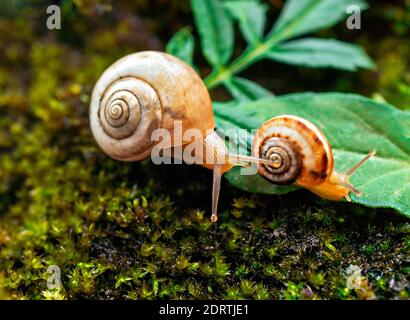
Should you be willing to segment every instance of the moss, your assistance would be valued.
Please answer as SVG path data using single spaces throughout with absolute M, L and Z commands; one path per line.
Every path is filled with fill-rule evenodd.
M 278 197 L 245 194 L 230 187 L 224 182 L 221 199 L 219 224 L 213 225 L 209 222 L 211 173 L 204 169 L 187 166 L 154 166 L 148 161 L 137 163 L 121 163 L 110 159 L 99 150 L 90 133 L 87 113 L 92 86 L 99 75 L 113 60 L 129 52 L 142 49 L 132 42 L 133 29 L 125 26 L 123 21 L 111 22 L 113 29 L 107 26 L 84 31 L 82 44 L 77 47 L 58 39 L 59 33 L 35 34 L 30 23 L 2 18 L 0 22 L 0 46 L 10 48 L 0 55 L 0 219 L 0 298 L 23 299 L 166 299 L 202 299 L 206 298 L 255 299 L 350 299 L 385 298 L 408 299 L 410 294 L 410 223 L 393 211 L 370 209 L 348 204 L 336 204 L 323 201 L 303 191 Z M 58 290 L 47 289 L 47 267 L 57 265 L 61 271 L 62 288 Z M 77 6 L 86 8 L 78 13 L 93 19 L 95 14 L 89 1 L 74 1 Z M 100 45 L 104 43 L 112 48 L 105 50 Z

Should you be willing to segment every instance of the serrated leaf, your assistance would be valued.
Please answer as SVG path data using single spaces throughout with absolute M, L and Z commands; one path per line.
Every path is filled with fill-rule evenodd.
M 268 119 L 276 115 L 289 114 L 300 116 L 305 118 L 317 125 L 324 132 L 332 147 L 335 158 L 335 167 L 337 171 L 344 172 L 372 149 L 376 150 L 377 154 L 354 174 L 350 181 L 364 194 L 360 197 L 352 195 L 352 201 L 372 207 L 387 207 L 396 209 L 410 218 L 410 113 L 399 110 L 387 104 L 377 102 L 357 95 L 332 93 L 324 94 L 305 93 L 269 98 L 258 101 L 236 105 L 229 104 L 222 107 L 214 108 L 218 128 L 226 130 L 230 127 L 254 129 Z M 253 192 L 259 192 L 275 194 L 288 191 L 277 186 L 262 184 L 264 179 L 260 177 L 261 189 L 255 181 L 258 177 L 239 176 L 236 169 L 226 175 L 229 181 L 238 188 Z
M 363 68 L 367 69 L 374 68 L 374 64 L 360 46 L 332 39 L 305 38 L 303 39 L 287 42 L 272 48 L 266 53 L 266 57 L 277 61 L 290 64 L 318 68 L 331 67 L 333 68 L 354 71 L 359 68 Z
M 166 52 L 175 56 L 193 67 L 193 60 L 195 44 L 195 40 L 193 36 L 189 27 L 185 27 L 178 31 L 170 40 L 166 46 Z
M 200 36 L 202 51 L 205 57 L 210 64 L 216 68 L 219 68 L 228 62 L 232 54 L 234 43 L 234 34 L 232 22 L 230 18 L 223 9 L 223 8 L 219 0 L 191 0 L 191 5 L 193 12 L 196 25 Z
M 288 0 L 285 4 L 284 8 L 273 29 L 271 35 L 284 40 L 322 29 L 330 27 L 347 17 L 347 11 L 348 7 L 354 5 L 359 7 L 363 10 L 367 8 L 366 1 L 362 0 Z
M 242 102 L 251 101 L 266 97 L 274 95 L 272 93 L 258 84 L 252 81 L 238 77 L 233 77 L 224 82 L 224 85 L 236 100 Z
M 239 22 L 240 29 L 246 41 L 250 44 L 252 44 L 262 39 L 265 28 L 266 18 L 267 5 L 259 2 L 259 0 L 232 0 L 228 1 L 224 1 L 223 5 L 227 10 L 232 17 Z

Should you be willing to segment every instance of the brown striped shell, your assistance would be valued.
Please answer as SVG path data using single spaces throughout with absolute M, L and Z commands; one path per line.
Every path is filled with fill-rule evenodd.
M 294 183 L 306 187 L 321 184 L 332 174 L 334 162 L 333 158 L 332 151 L 327 140 L 321 131 L 313 124 L 305 119 L 290 115 L 283 115 L 271 119 L 264 123 L 258 130 L 253 141 L 252 152 L 254 156 L 275 161 L 275 166 L 259 165 L 259 173 L 268 180 L 276 184 L 290 184 Z
M 198 129 L 204 132 L 215 127 L 211 101 L 209 94 L 203 82 L 196 72 L 189 66 L 175 57 L 161 52 L 147 51 L 128 55 L 122 58 L 109 67 L 100 77 L 93 90 L 90 107 L 90 122 L 92 132 L 97 142 L 106 154 L 118 160 L 131 161 L 143 159 L 149 156 L 151 151 L 155 144 L 151 139 L 151 135 L 154 130 L 160 128 L 166 129 L 171 133 L 173 141 L 168 141 L 169 147 L 175 146 L 174 141 L 182 141 L 182 137 L 178 136 L 188 129 L 193 128 Z M 174 126 L 177 120 L 182 124 L 182 132 L 174 132 Z

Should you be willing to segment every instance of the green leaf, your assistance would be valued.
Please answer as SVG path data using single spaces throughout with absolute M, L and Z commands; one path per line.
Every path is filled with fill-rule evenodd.
M 363 50 L 363 49 L 356 45 L 331 39 L 306 38 L 285 43 L 272 48 L 269 52 L 266 53 L 266 57 L 280 62 L 317 68 L 331 67 L 345 70 L 354 71 L 360 68 L 369 69 L 375 67 L 372 61 Z
M 178 31 L 170 40 L 166 46 L 166 52 L 175 56 L 193 67 L 193 59 L 195 43 L 195 40 L 193 36 L 189 27 L 185 27 Z
M 356 95 L 332 93 L 325 94 L 303 93 L 270 98 L 238 105 L 228 104 L 223 107 L 218 106 L 214 108 L 218 128 L 225 130 L 229 128 L 245 128 L 249 130 L 256 128 L 266 120 L 277 115 L 290 114 L 303 117 L 314 123 L 324 132 L 332 147 L 335 158 L 335 167 L 337 171 L 344 172 L 374 148 L 377 152 L 376 156 L 369 161 L 352 176 L 351 182 L 364 194 L 360 197 L 352 195 L 352 201 L 372 207 L 390 207 L 398 210 L 410 218 L 410 113 L 379 102 Z M 226 175 L 229 181 L 238 188 L 252 192 L 258 192 L 276 194 L 289 191 L 280 187 L 264 183 L 262 178 L 258 177 L 240 176 L 238 168 Z
M 266 57 L 267 53 L 272 51 L 272 48 L 276 48 L 287 39 L 298 36 L 305 33 L 315 31 L 326 27 L 330 27 L 345 17 L 347 19 L 347 11 L 350 6 L 357 6 L 362 9 L 367 8 L 366 0 L 288 0 L 272 32 L 266 37 L 262 41 L 249 45 L 243 53 L 228 65 L 211 72 L 204 80 L 207 87 L 212 89 L 223 83 L 233 76 L 244 70 L 254 63 Z M 362 53 L 362 57 L 355 64 L 363 65 L 370 68 L 373 64 L 370 58 L 366 59 L 366 55 Z
M 208 62 L 215 68 L 220 68 L 228 62 L 232 54 L 234 43 L 234 34 L 232 22 L 230 18 L 223 9 L 223 8 L 219 0 L 191 0 L 191 5 L 193 12 L 196 25 L 200 36 L 202 51 Z
M 331 27 L 343 19 L 347 17 L 347 8 L 352 5 L 358 6 L 363 10 L 367 8 L 366 1 L 362 0 L 288 0 L 285 4 L 284 8 L 272 31 L 271 36 L 283 40 L 309 33 L 322 29 Z
M 267 4 L 262 4 L 257 0 L 232 0 L 230 1 L 224 1 L 223 5 L 227 10 L 232 17 L 239 22 L 240 29 L 244 37 L 249 44 L 252 44 L 262 39 L 265 28 L 266 18 Z
M 264 88 L 258 84 L 252 81 L 238 77 L 234 77 L 224 82 L 225 86 L 232 95 L 237 101 L 243 102 L 255 100 L 273 95 L 272 93 Z

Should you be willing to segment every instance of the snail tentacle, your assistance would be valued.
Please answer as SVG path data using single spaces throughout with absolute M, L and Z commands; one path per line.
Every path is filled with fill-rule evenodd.
M 372 157 L 375 156 L 376 152 L 375 150 L 372 150 L 363 158 L 352 167 L 349 169 L 344 173 L 339 173 L 338 175 L 340 180 L 339 184 L 343 186 L 348 189 L 353 193 L 358 196 L 362 196 L 362 192 L 355 187 L 349 182 L 349 178 L 368 160 Z M 345 196 L 348 201 L 351 201 L 350 197 L 346 196 Z
M 217 212 L 219 198 L 221 182 L 221 178 L 223 173 L 222 169 L 222 165 L 215 165 L 215 166 L 213 170 L 213 176 L 212 197 L 212 209 L 211 222 L 215 223 L 218 219 Z

